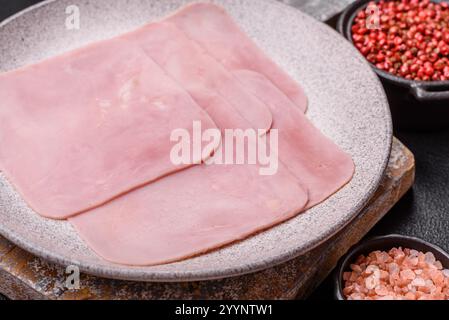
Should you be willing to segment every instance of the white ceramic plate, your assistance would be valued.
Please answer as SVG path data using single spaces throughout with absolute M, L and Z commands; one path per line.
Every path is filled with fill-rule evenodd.
M 392 127 L 388 105 L 381 84 L 366 62 L 351 45 L 330 28 L 293 8 L 271 0 L 221 0 L 215 2 L 224 6 L 250 36 L 277 62 L 303 86 L 310 100 L 308 115 L 314 124 L 352 156 L 356 165 L 356 172 L 352 181 L 342 190 L 319 206 L 285 223 L 244 241 L 211 253 L 177 263 L 151 267 L 131 267 L 112 264 L 101 259 L 86 246 L 67 222 L 44 219 L 30 209 L 0 174 L 0 233 L 26 250 L 51 261 L 65 265 L 75 264 L 88 273 L 112 278 L 147 281 L 180 281 L 203 280 L 233 276 L 253 272 L 285 262 L 315 247 L 336 233 L 352 220 L 363 207 L 377 188 L 387 163 L 392 142 Z M 177 0 L 59 0 L 44 2 L 12 17 L 0 25 L 0 72 L 28 64 L 80 46 L 92 41 L 110 37 L 130 30 L 170 13 L 189 1 Z M 66 8 L 70 5 L 76 5 L 80 8 L 81 30 L 66 30 Z

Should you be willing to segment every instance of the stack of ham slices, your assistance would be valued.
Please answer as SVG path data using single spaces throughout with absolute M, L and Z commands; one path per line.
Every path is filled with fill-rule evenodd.
M 169 263 L 191 257 L 242 239 L 287 220 L 327 199 L 351 180 L 354 170 L 352 158 L 316 129 L 305 116 L 307 101 L 302 89 L 245 35 L 222 8 L 212 4 L 196 3 L 187 6 L 165 19 L 116 38 L 99 42 L 34 65 L 0 75 L 0 169 L 32 209 L 46 218 L 68 220 L 92 249 L 103 258 L 114 263 L 139 266 Z M 176 165 L 170 160 L 171 133 L 180 127 L 192 133 L 194 121 L 199 121 L 204 129 L 256 129 L 269 136 L 276 129 L 279 136 L 279 168 L 275 175 L 260 175 L 259 164 L 223 165 L 204 163 L 218 147 L 219 143 L 190 164 Z

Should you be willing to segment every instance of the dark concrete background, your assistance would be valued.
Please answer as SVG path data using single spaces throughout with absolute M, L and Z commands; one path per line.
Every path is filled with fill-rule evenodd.
M 436 132 L 420 133 L 397 131 L 396 136 L 415 154 L 417 165 L 417 177 L 415 187 L 405 197 L 371 232 L 369 236 L 381 235 L 395 233 L 414 236 L 422 238 L 438 245 L 449 251 L 449 130 Z M 0 21 L 20 10 L 41 0 L 0 0 Z M 310 299 L 317 300 L 333 299 L 333 286 L 332 279 L 328 278 L 316 291 Z M 292 2 L 299 5 L 308 2 L 321 2 L 324 6 L 329 4 L 322 1 L 313 0 L 296 0 Z M 293 0 L 283 0 L 288 2 Z

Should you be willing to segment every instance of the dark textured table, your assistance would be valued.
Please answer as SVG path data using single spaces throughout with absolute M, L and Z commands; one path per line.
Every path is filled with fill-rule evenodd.
M 430 133 L 396 132 L 396 136 L 415 154 L 417 166 L 416 182 L 414 188 L 371 232 L 370 236 L 394 233 L 406 234 L 419 237 L 439 245 L 449 251 L 449 130 Z M 319 19 L 325 20 L 329 19 L 341 10 L 343 6 L 352 0 L 282 0 L 282 1 L 302 8 Z M 38 0 L 0 0 L 0 21 L 21 9 L 40 1 Z M 332 299 L 333 282 L 329 279 L 313 294 L 312 299 Z

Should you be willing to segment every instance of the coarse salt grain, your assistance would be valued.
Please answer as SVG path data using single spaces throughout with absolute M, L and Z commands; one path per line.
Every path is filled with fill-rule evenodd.
M 426 285 L 426 283 L 424 279 L 420 277 L 415 278 L 412 282 L 411 285 L 414 286 L 422 287 Z
M 362 271 L 361 267 L 357 264 L 352 264 L 350 267 L 352 271 L 359 273 L 363 272 Z
M 404 270 L 400 272 L 400 276 L 404 279 L 410 280 L 414 280 L 416 276 L 414 272 L 412 270 L 408 269 L 407 269 L 405 270 Z
M 425 255 L 425 260 L 428 264 L 432 264 L 436 262 L 435 256 L 430 252 L 427 252 Z
M 365 287 L 370 290 L 375 289 L 379 282 L 375 277 L 371 276 L 369 276 L 369 277 L 365 279 Z
M 442 271 L 443 275 L 447 278 L 449 278 L 449 269 L 446 269 Z

